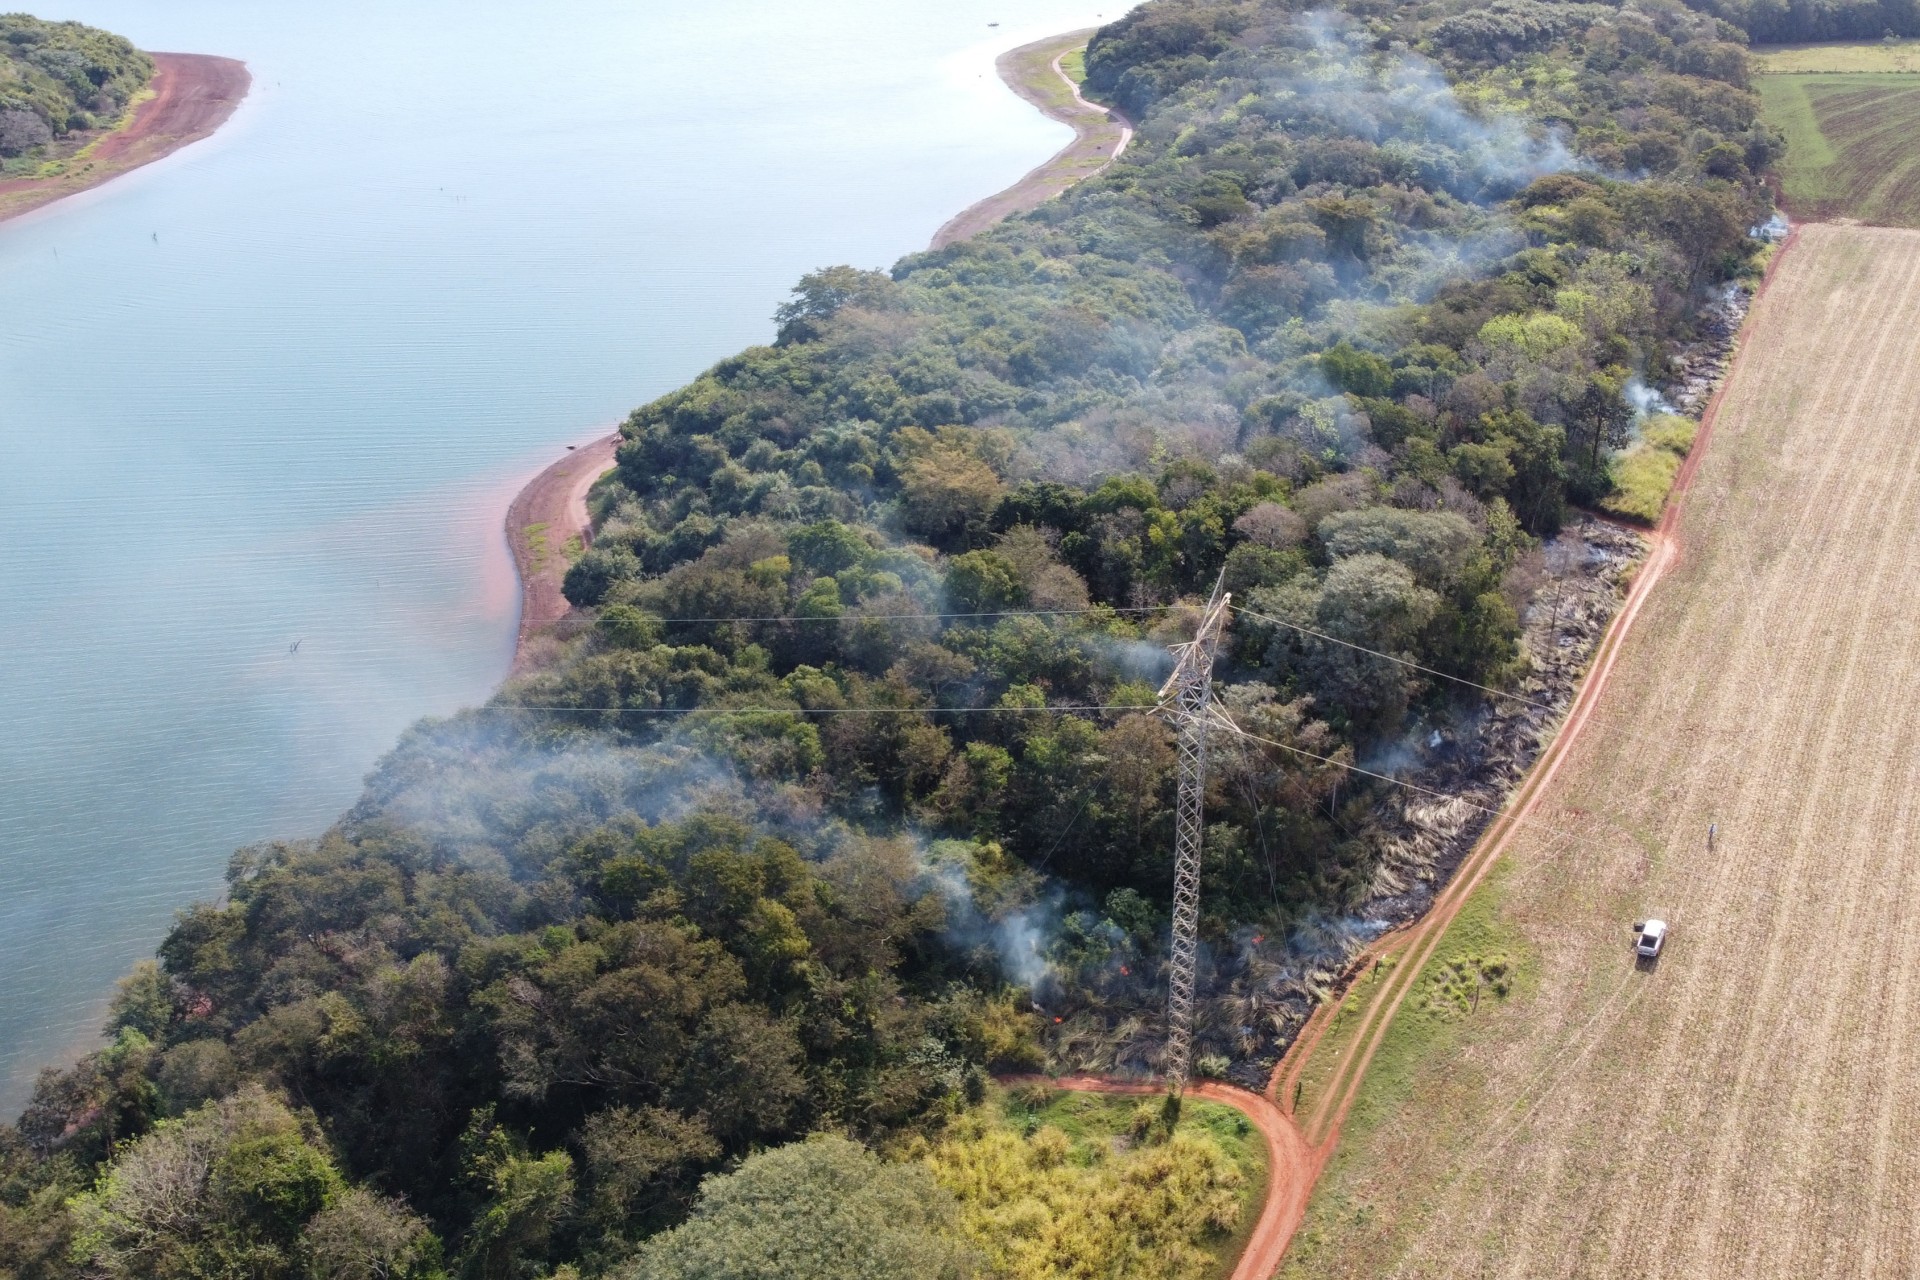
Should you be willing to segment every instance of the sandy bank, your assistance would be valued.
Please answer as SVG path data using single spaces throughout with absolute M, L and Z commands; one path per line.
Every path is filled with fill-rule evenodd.
M 1000 77 L 1013 91 L 1049 117 L 1072 126 L 1076 137 L 1063 149 L 1012 186 L 967 208 L 940 228 L 930 245 L 934 250 L 971 237 L 1006 218 L 1034 208 L 1109 166 L 1124 150 L 1133 135 L 1130 123 L 1112 109 L 1087 101 L 1060 64 L 1064 55 L 1085 45 L 1094 30 L 1090 29 L 1058 35 L 1010 50 L 995 61 Z
M 621 438 L 617 432 L 573 449 L 528 481 L 511 503 L 506 518 L 506 531 L 521 586 L 521 615 L 513 669 L 517 673 L 529 664 L 530 642 L 552 623 L 568 615 L 572 608 L 562 593 L 563 578 L 572 559 L 591 541 L 591 523 L 586 500 L 591 485 L 614 465 L 614 455 Z
M 247 93 L 252 80 L 244 63 L 231 59 L 198 54 L 152 53 L 157 69 L 150 86 L 153 96 L 140 103 L 125 126 L 103 134 L 63 164 L 63 171 L 55 176 L 0 180 L 0 222 L 68 196 L 95 187 L 209 136 L 229 118 Z

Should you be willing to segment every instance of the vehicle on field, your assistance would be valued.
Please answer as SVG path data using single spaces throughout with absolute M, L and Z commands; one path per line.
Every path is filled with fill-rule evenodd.
M 1660 955 L 1669 930 L 1668 923 L 1658 918 L 1634 923 L 1635 949 L 1637 956 L 1649 959 L 1656 958 Z

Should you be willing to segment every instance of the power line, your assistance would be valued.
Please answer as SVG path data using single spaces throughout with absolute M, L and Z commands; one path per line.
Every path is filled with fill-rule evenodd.
M 812 715 L 866 714 L 934 714 L 1010 713 L 1020 714 L 1157 710 L 1159 704 L 1054 704 L 1038 706 L 904 707 L 851 707 L 829 708 L 773 707 L 657 707 L 585 706 L 554 704 L 492 703 L 466 710 L 480 711 L 597 712 L 662 715 L 779 714 Z
M 939 613 L 804 615 L 781 615 L 714 617 L 660 617 L 642 613 L 643 621 L 661 624 L 817 622 L 848 622 L 910 620 L 925 621 L 974 618 L 1080 616 L 1096 614 L 1151 613 L 1174 607 L 1170 605 L 1152 606 L 1102 606 L 1074 609 L 984 611 Z M 595 624 L 604 620 L 602 616 L 569 615 L 533 624 L 540 627 L 564 623 Z
M 1215 724 L 1242 738 L 1280 748 L 1299 756 L 1408 789 L 1437 799 L 1457 801 L 1491 815 L 1498 815 L 1501 810 L 1480 805 L 1461 796 L 1432 789 L 1330 757 L 1317 754 L 1287 743 L 1253 734 L 1222 714 Z
M 1361 652 L 1434 676 L 1461 684 L 1495 696 L 1510 699 L 1549 712 L 1557 712 L 1559 708 L 1521 695 L 1489 686 L 1387 653 L 1335 637 L 1300 624 L 1267 615 L 1235 605 L 1234 612 L 1278 626 L 1285 627 L 1321 640 Z
M 1509 811 L 1504 807 L 1489 807 L 1458 794 L 1439 791 L 1329 757 L 1323 756 L 1289 744 L 1250 733 L 1222 713 L 1213 723 L 1238 737 L 1280 748 L 1296 755 L 1394 785 L 1436 799 L 1458 803 L 1496 819 Z M 1548 831 L 1565 839 L 1578 842 L 1583 838 L 1520 814 L 1511 814 L 1512 819 Z
M 1082 616 L 1101 614 L 1141 614 L 1165 611 L 1177 605 L 1148 606 L 1102 606 L 1074 609 L 985 611 L 895 614 L 788 615 L 687 617 L 659 617 L 644 614 L 642 620 L 663 625 L 812 622 L 929 621 L 988 618 Z M 1550 712 L 1559 711 L 1559 707 L 1420 664 L 1401 657 L 1336 637 L 1306 626 L 1232 604 L 1234 612 L 1378 658 L 1490 694 Z M 533 625 L 540 627 L 568 624 L 588 626 L 599 624 L 604 618 L 569 615 Z

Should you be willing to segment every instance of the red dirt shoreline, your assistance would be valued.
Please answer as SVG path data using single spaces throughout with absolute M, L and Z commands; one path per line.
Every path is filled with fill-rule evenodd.
M 1094 28 L 1055 36 L 1009 50 L 996 60 L 996 69 L 1004 84 L 1043 114 L 1073 128 L 1076 135 L 1065 147 L 1010 187 L 985 198 L 957 214 L 937 231 L 929 247 L 936 250 L 973 236 L 1014 215 L 1031 210 L 1112 164 L 1122 154 L 1132 137 L 1131 123 L 1117 111 L 1087 100 L 1061 66 L 1061 58 L 1091 35 Z M 1051 77 L 1068 91 L 1069 100 L 1060 100 L 1053 85 L 1034 82 L 1033 76 Z
M 157 68 L 150 87 L 155 95 L 138 106 L 130 123 L 99 138 L 85 157 L 68 160 L 69 170 L 51 178 L 17 178 L 0 181 L 0 221 L 5 221 L 106 182 L 162 158 L 212 134 L 230 118 L 251 87 L 251 77 L 244 62 L 205 54 L 151 53 Z
M 591 541 L 591 521 L 586 502 L 588 490 L 612 465 L 621 436 L 616 432 L 570 450 L 530 479 L 512 500 L 504 520 L 521 591 L 520 618 L 512 671 L 516 675 L 534 664 L 534 641 L 553 623 L 569 615 L 573 609 L 560 590 L 568 564 L 565 552 L 570 541 L 577 538 L 583 546 Z

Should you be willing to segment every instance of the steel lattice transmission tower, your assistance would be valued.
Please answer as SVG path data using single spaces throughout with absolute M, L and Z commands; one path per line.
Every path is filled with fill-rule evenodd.
M 1199 882 L 1203 840 L 1208 731 L 1218 714 L 1212 699 L 1212 667 L 1231 598 L 1218 582 L 1192 642 L 1171 646 L 1177 665 L 1159 692 L 1159 710 L 1172 721 L 1177 731 L 1178 791 L 1168 1015 L 1167 1082 L 1172 1091 L 1184 1090 L 1190 1065 L 1194 990 L 1196 977 Z

